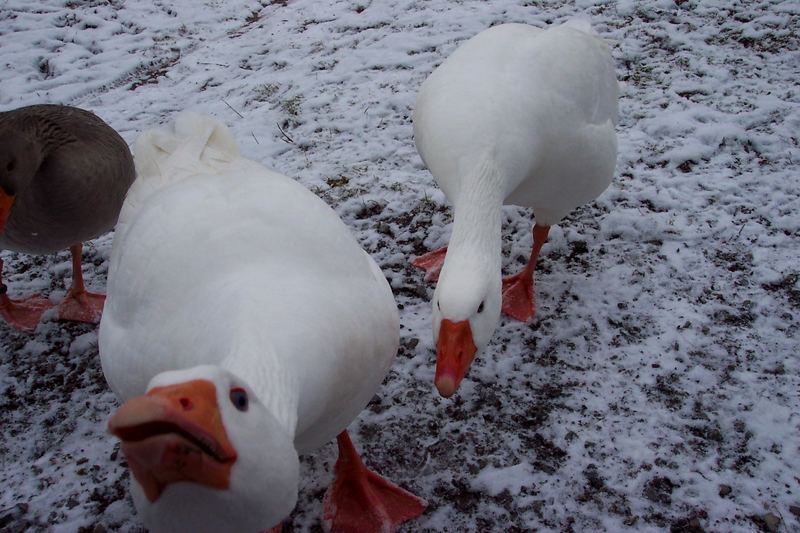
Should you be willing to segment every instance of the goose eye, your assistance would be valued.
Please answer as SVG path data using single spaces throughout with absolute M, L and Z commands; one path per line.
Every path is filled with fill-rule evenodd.
M 484 302 L 482 301 L 479 306 L 477 311 L 478 313 L 482 313 L 484 309 Z
M 441 308 L 440 303 L 437 299 L 437 306 L 439 310 L 440 312 L 441 310 Z
M 249 402 L 247 393 L 244 389 L 236 387 L 230 390 L 229 396 L 232 403 L 236 408 L 238 410 L 243 412 L 247 411 Z

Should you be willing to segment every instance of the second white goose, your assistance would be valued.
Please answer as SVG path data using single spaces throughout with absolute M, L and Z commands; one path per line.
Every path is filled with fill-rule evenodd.
M 475 356 L 486 346 L 498 324 L 501 312 L 524 322 L 534 316 L 533 277 L 536 260 L 550 228 L 573 209 L 597 197 L 611 182 L 616 160 L 617 81 L 609 48 L 584 20 L 575 20 L 545 30 L 522 24 L 505 24 L 487 29 L 463 44 L 429 76 L 420 89 L 413 115 L 415 141 L 419 153 L 455 209 L 452 235 L 448 246 L 417 258 L 413 263 L 439 279 L 433 298 L 433 330 L 437 348 L 436 386 L 443 397 L 454 394 Z M 533 246 L 528 265 L 519 273 L 501 280 L 501 207 L 505 203 L 533 208 L 536 221 L 533 231 Z

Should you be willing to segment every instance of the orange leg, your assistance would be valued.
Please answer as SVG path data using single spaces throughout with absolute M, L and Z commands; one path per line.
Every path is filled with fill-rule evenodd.
M 534 283 L 533 276 L 539 253 L 548 236 L 550 226 L 541 226 L 537 224 L 533 228 L 533 245 L 529 260 L 525 268 L 517 274 L 504 278 L 502 288 L 502 313 L 520 321 L 526 322 L 535 315 L 535 299 L 533 291 Z
M 98 323 L 100 320 L 106 295 L 87 292 L 85 288 L 81 267 L 81 260 L 82 244 L 78 243 L 69 247 L 72 255 L 72 285 L 64 299 L 58 308 L 58 316 L 59 320 L 75 321 L 91 323 Z
M 3 262 L 0 258 L 0 316 L 11 326 L 22 331 L 29 332 L 33 332 L 41 319 L 42 314 L 52 306 L 48 299 L 38 295 L 34 295 L 22 300 L 11 300 L 7 294 L 7 286 L 2 283 L 2 274 Z
M 330 531 L 338 533 L 352 533 L 393 532 L 402 523 L 421 515 L 427 506 L 425 501 L 404 490 L 366 468 L 345 430 L 337 436 L 339 455 L 335 468 L 335 479 L 326 493 L 323 503 L 323 522 L 330 527 Z
M 412 261 L 412 265 L 426 271 L 426 281 L 437 281 L 447 252 L 447 246 L 443 247 L 418 257 Z

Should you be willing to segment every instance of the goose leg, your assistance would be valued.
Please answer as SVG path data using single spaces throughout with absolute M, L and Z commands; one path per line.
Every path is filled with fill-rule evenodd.
M 539 253 L 548 236 L 550 226 L 541 226 L 537 224 L 533 226 L 533 245 L 529 260 L 525 268 L 517 274 L 504 278 L 502 286 L 502 313 L 523 322 L 532 318 L 535 314 L 535 299 L 533 291 L 534 282 L 533 277 Z
M 425 501 L 404 490 L 366 468 L 345 430 L 337 436 L 339 456 L 335 466 L 335 480 L 326 493 L 323 502 L 323 525 L 326 530 L 339 533 L 393 532 L 402 523 L 422 514 L 427 505 Z
M 22 331 L 29 332 L 33 332 L 41 319 L 42 314 L 52 306 L 47 298 L 36 295 L 34 295 L 22 300 L 11 300 L 7 294 L 7 286 L 2 283 L 2 274 L 3 262 L 0 258 L 0 316 L 11 326 Z
M 81 267 L 82 244 L 79 243 L 71 246 L 73 276 L 72 277 L 72 285 L 64 299 L 58 308 L 58 320 L 76 321 L 97 324 L 100 320 L 106 295 L 87 292 L 85 288 Z
M 420 256 L 416 258 L 412 261 L 412 265 L 426 271 L 426 281 L 437 281 L 444 261 L 447 250 L 447 246 L 443 247 Z

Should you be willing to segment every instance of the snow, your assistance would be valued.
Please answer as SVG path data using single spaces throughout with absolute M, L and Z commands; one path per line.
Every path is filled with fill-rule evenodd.
M 800 504 L 800 363 L 797 356 L 800 315 L 800 221 L 798 213 L 800 6 L 794 1 L 476 1 L 219 0 L 158 2 L 5 0 L 0 11 L 0 110 L 47 101 L 94 110 L 132 144 L 138 134 L 186 109 L 212 114 L 230 125 L 245 155 L 298 179 L 332 205 L 385 271 L 402 309 L 401 347 L 396 364 L 373 402 L 349 428 L 368 465 L 431 503 L 428 511 L 405 531 L 638 530 L 752 531 L 765 526 L 767 513 L 778 516 L 785 531 L 800 530 L 800 518 L 789 509 Z M 503 22 L 560 23 L 575 15 L 589 16 L 596 31 L 612 44 L 620 81 L 619 156 L 614 184 L 596 201 L 575 211 L 550 233 L 536 272 L 537 318 L 528 325 L 504 320 L 485 353 L 476 360 L 456 399 L 440 399 L 432 385 L 434 359 L 428 304 L 434 287 L 407 260 L 448 242 L 450 208 L 414 149 L 409 115 L 420 83 L 460 42 L 488 26 Z M 127 491 L 127 473 L 115 442 L 103 428 L 117 402 L 102 379 L 94 327 L 54 322 L 52 314 L 29 336 L 0 325 L 0 486 L 0 529 L 140 531 Z M 4 277 L 12 296 L 39 292 L 61 299 L 70 273 L 68 251 L 37 257 L 3 251 Z M 318 529 L 322 493 L 331 480 L 336 447 L 331 444 L 303 458 L 302 486 L 296 511 L 286 520 L 286 531 Z M 521 268 L 531 246 L 531 212 L 511 206 L 504 211 L 504 263 L 507 273 Z M 108 234 L 84 246 L 84 271 L 89 288 L 103 290 L 113 235 Z

